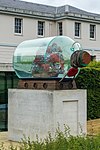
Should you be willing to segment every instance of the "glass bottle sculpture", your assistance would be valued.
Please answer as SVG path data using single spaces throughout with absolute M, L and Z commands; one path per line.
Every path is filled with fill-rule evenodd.
M 77 52 L 82 52 L 82 49 L 79 43 L 66 36 L 57 36 L 53 37 L 42 38 L 31 40 L 25 41 L 18 45 L 18 46 L 15 51 L 13 59 L 13 63 L 14 69 L 18 77 L 22 79 L 34 79 L 40 78 L 38 79 L 47 78 L 45 79 L 63 78 L 64 76 L 69 70 L 72 66 L 75 67 L 74 65 L 75 60 L 72 59 L 74 59 Z M 86 65 L 87 64 L 81 61 L 81 64 L 79 64 L 81 67 Z M 71 78 L 71 76 L 66 75 L 65 79 L 66 78 Z M 87 56 L 84 54 L 83 54 L 81 55 L 80 55 L 82 59 L 83 55 L 85 55 L 84 58 Z M 79 68 L 78 71 L 79 73 Z

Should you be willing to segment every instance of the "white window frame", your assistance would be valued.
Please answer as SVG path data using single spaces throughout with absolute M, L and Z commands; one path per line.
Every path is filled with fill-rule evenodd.
M 40 21 L 40 19 L 37 23 L 37 36 L 40 37 L 44 37 L 45 29 L 45 22 L 44 21 Z M 40 25 L 39 27 L 39 23 L 41 23 Z M 40 33 L 39 34 L 39 32 L 40 32 Z
M 61 36 L 63 35 L 63 23 L 62 22 L 58 22 L 57 24 L 58 28 L 58 35 Z M 60 25 L 61 25 L 61 26 L 60 27 Z
M 17 35 L 23 35 L 23 18 L 21 18 L 15 17 L 14 20 L 14 34 Z M 17 23 L 17 26 L 16 24 L 16 19 L 20 20 L 21 21 L 21 25 L 20 27 L 20 22 Z M 19 29 L 16 30 L 16 27 Z M 17 30 L 19 31 L 17 32 L 16 33 Z M 21 32 L 20 33 L 20 31 L 21 31 Z
M 90 24 L 90 34 L 89 35 L 90 35 L 90 38 L 91 40 L 96 40 L 96 25 L 95 24 Z M 91 28 L 91 27 L 93 27 Z M 91 30 L 91 29 L 93 29 Z M 93 35 L 91 36 L 91 35 Z M 93 36 L 93 37 L 92 37 Z
M 81 23 L 79 22 L 75 22 L 74 25 L 74 37 L 77 38 L 81 38 Z M 77 34 L 76 35 L 76 33 L 77 33 Z

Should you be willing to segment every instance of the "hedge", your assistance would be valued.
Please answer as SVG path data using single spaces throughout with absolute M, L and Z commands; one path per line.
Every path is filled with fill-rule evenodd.
M 87 116 L 88 120 L 91 119 L 93 119 L 100 118 L 100 62 L 92 62 L 94 63 L 90 63 L 89 66 L 81 69 L 79 74 L 76 79 L 76 83 L 78 88 L 81 89 L 87 89 Z

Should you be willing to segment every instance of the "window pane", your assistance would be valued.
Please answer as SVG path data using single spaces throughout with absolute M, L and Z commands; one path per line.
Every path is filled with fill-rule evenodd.
M 0 73 L 0 104 L 5 103 L 5 74 L 4 73 Z
M 44 36 L 44 22 L 40 21 L 38 21 L 38 35 Z
M 8 122 L 7 124 L 8 117 L 8 113 L 7 112 L 8 109 L 7 106 L 8 108 L 7 104 L 0 104 L 0 131 L 7 131 L 7 126 Z
M 21 35 L 22 31 L 22 19 L 18 18 L 15 18 L 15 33 L 20 33 Z
M 58 25 L 58 35 L 63 35 L 63 34 L 62 31 L 63 33 L 62 26 L 62 22 L 59 22 Z
M 95 30 L 96 26 L 91 24 L 90 27 L 90 38 L 95 38 Z
M 0 72 L 0 131 L 5 131 L 7 130 L 7 126 L 8 118 L 7 119 L 8 113 L 7 115 L 8 110 L 7 112 L 8 108 L 7 106 L 8 100 L 8 88 L 16 88 L 18 84 L 18 80 L 19 80 L 17 76 L 16 77 L 15 73 L 9 72 L 3 72 L 5 73 Z
M 75 36 L 80 37 L 80 29 L 81 23 L 79 23 L 75 22 Z

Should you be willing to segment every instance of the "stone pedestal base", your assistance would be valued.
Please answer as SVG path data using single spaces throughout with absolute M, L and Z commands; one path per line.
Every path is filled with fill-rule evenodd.
M 87 112 L 86 101 L 86 90 L 52 90 L 54 91 L 46 90 L 39 90 L 13 89 L 9 89 L 8 100 L 8 134 L 9 140 L 18 141 L 20 141 L 24 136 L 25 135 L 26 137 L 30 137 L 31 140 L 35 139 L 38 134 L 39 138 L 43 138 L 47 136 L 49 131 L 53 134 L 58 126 L 58 122 L 62 131 L 63 129 L 64 131 L 64 124 L 68 125 L 71 131 L 71 135 L 76 135 L 80 134 L 82 128 L 83 133 L 86 133 L 86 120 L 87 120 L 86 116 Z

